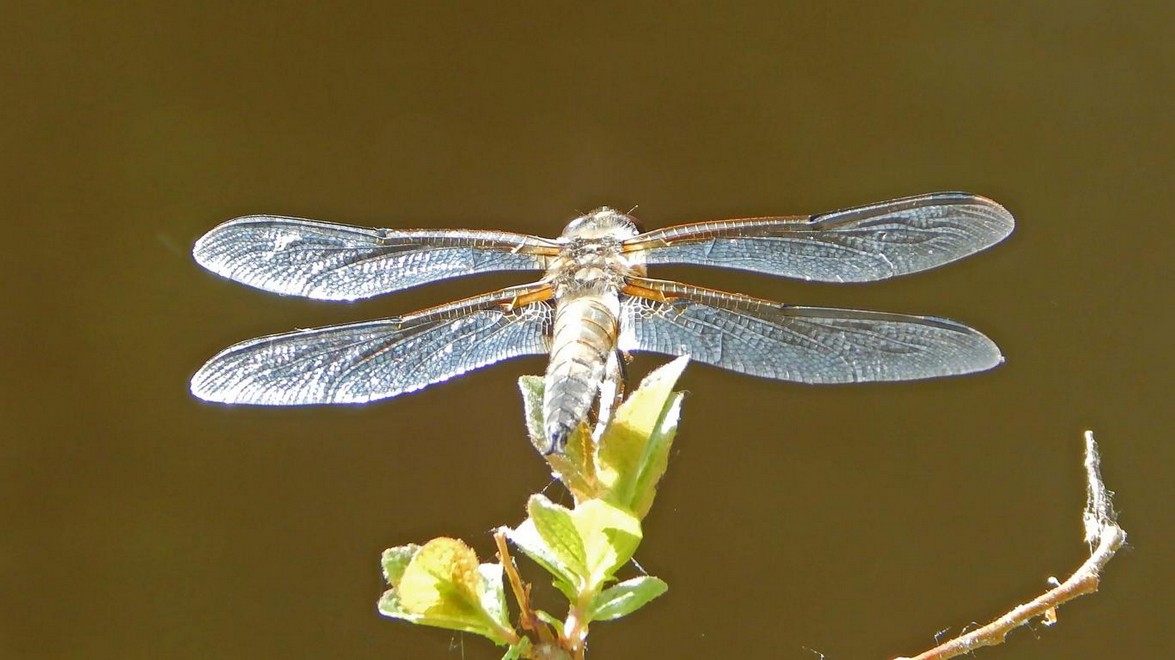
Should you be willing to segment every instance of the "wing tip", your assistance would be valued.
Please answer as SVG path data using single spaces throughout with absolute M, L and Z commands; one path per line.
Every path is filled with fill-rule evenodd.
M 959 375 L 985 372 L 993 369 L 1005 363 L 1006 359 L 1004 355 L 999 351 L 998 346 L 992 343 L 991 348 L 992 350 L 990 354 L 980 357 L 974 363 L 970 365 L 968 370 L 961 371 Z
M 958 361 L 958 370 L 947 375 L 964 375 L 988 371 L 1002 365 L 1006 360 L 998 345 L 991 339 L 981 332 L 969 326 L 962 324 L 957 324 L 970 345 L 960 343 L 960 348 L 967 351 L 967 359 Z
M 244 403 L 252 403 L 256 405 L 254 401 L 244 400 L 239 396 L 240 390 L 239 383 L 224 383 L 222 378 L 217 378 L 217 372 L 222 370 L 217 369 L 217 362 L 220 357 L 232 350 L 234 346 L 213 357 L 196 371 L 189 380 L 189 392 L 196 398 L 206 402 L 229 405 Z
M 211 403 L 215 403 L 230 404 L 234 402 L 218 395 L 218 390 L 207 386 L 207 377 L 204 375 L 205 369 L 201 367 L 191 378 L 189 382 L 189 391 L 191 395 L 200 400 Z
M 998 243 L 1012 233 L 1015 227 L 1015 219 L 1012 213 L 1003 205 L 988 197 L 979 194 L 962 191 L 948 191 L 940 193 L 932 193 L 926 197 L 952 196 L 956 198 L 951 202 L 962 205 L 978 207 L 983 211 L 982 216 L 985 221 L 984 226 L 991 241 L 988 246 Z
M 214 262 L 211 248 L 224 239 L 225 235 L 240 229 L 246 225 L 279 222 L 285 220 L 302 220 L 300 219 L 264 214 L 249 214 L 235 217 L 222 222 L 206 232 L 193 243 L 192 253 L 197 262 L 211 270 L 207 264 Z

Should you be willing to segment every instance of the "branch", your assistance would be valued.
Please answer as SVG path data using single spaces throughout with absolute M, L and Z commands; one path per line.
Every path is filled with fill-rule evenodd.
M 1036 617 L 1042 617 L 1046 626 L 1057 622 L 1056 607 L 1085 594 L 1097 591 L 1102 570 L 1126 540 L 1126 534 L 1117 523 L 1111 500 L 1112 493 L 1106 489 L 1100 473 L 1100 457 L 1092 432 L 1087 430 L 1084 437 L 1086 454 L 1084 463 L 1087 481 L 1087 504 L 1083 516 L 1086 542 L 1091 546 L 1091 556 L 1069 578 L 1030 602 L 1018 606 L 985 626 L 950 640 L 917 656 L 913 660 L 936 660 L 955 657 L 972 652 L 977 648 L 1001 644 L 1012 630 L 1027 623 Z
M 530 601 L 530 584 L 524 585 L 518 573 L 517 568 L 506 544 L 505 534 L 498 530 L 493 536 L 498 549 L 498 558 L 502 565 L 516 601 L 520 609 L 519 619 L 521 627 L 525 630 L 535 632 L 539 637 L 540 642 L 546 644 L 555 640 L 548 626 L 539 619 L 532 607 Z

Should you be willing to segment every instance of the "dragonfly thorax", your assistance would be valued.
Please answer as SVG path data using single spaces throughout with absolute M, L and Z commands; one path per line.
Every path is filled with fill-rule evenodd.
M 631 217 L 606 207 L 603 207 L 569 222 L 559 240 L 561 247 L 560 253 L 549 265 L 546 279 L 555 285 L 557 299 L 588 294 L 598 294 L 619 289 L 627 275 L 634 273 L 635 264 L 623 252 L 623 241 L 639 233 L 635 222 Z

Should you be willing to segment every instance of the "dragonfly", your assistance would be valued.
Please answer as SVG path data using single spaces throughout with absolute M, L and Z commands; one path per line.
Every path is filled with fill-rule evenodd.
M 248 215 L 220 224 L 194 243 L 193 257 L 203 267 L 225 278 L 273 293 L 334 301 L 352 301 L 452 278 L 497 271 L 542 271 L 540 279 L 399 316 L 271 335 L 233 344 L 210 359 L 191 377 L 190 390 L 199 399 L 230 404 L 271 405 L 360 404 L 412 392 L 498 362 L 526 355 L 548 355 L 543 400 L 545 453 L 562 452 L 571 433 L 594 414 L 604 424 L 610 411 L 602 399 L 623 386 L 624 359 L 633 352 L 688 356 L 691 360 L 766 379 L 818 384 L 913 380 L 981 372 L 1004 360 L 995 342 L 967 325 L 939 317 L 793 305 L 648 276 L 648 266 L 681 264 L 732 269 L 818 282 L 872 282 L 930 269 L 984 250 L 1011 234 L 1015 220 L 1002 205 L 981 196 L 960 192 L 936 192 L 820 214 L 703 221 L 642 232 L 633 216 L 604 207 L 573 219 L 556 239 L 495 230 L 369 228 L 284 216 Z

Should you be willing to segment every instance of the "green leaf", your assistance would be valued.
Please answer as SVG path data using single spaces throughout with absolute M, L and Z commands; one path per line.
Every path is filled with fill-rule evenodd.
M 527 375 L 520 378 L 518 383 L 523 399 L 524 413 L 528 436 L 538 452 L 542 452 L 546 446 L 546 441 L 543 427 L 544 418 L 542 408 L 542 404 L 544 388 L 543 378 L 539 376 Z
M 398 578 L 380 600 L 379 609 L 383 614 L 415 623 L 480 634 L 501 645 L 508 643 L 508 636 L 515 637 L 508 623 L 502 579 L 502 567 L 497 564 L 479 565 L 474 551 L 460 540 L 442 537 L 430 541 L 416 551 L 405 566 L 401 566 L 405 546 L 385 555 L 385 572 Z
M 461 615 L 476 611 L 481 584 L 481 578 L 477 570 L 478 560 L 472 549 L 458 539 L 438 538 L 425 544 L 405 569 L 397 586 L 400 593 L 400 601 L 406 609 L 419 613 L 435 613 L 444 612 Z
M 667 591 L 667 584 L 658 578 L 650 576 L 641 576 L 616 584 L 597 595 L 591 605 L 591 621 L 608 621 L 625 616 L 635 611 Z
M 547 546 L 563 565 L 573 574 L 582 578 L 575 583 L 581 583 L 587 572 L 587 568 L 584 541 L 572 517 L 572 511 L 553 503 L 542 495 L 534 495 L 529 499 L 527 507 L 530 519 L 534 522 L 536 530 Z
M 510 628 L 509 611 L 507 606 L 504 579 L 504 566 L 499 563 L 482 563 L 477 567 L 484 587 L 480 592 L 480 600 L 483 610 L 498 624 L 503 628 Z
M 631 509 L 642 519 L 650 510 L 656 495 L 656 488 L 667 470 L 669 454 L 677 431 L 683 394 L 675 391 L 668 400 L 659 423 L 649 437 L 646 453 L 640 469 L 631 481 Z
M 555 577 L 555 586 L 574 602 L 582 594 L 594 591 L 613 578 L 615 572 L 632 557 L 642 537 L 640 522 L 630 513 L 601 500 L 588 500 L 570 511 L 551 502 L 540 495 L 534 495 L 528 506 L 531 515 L 516 528 L 504 530 L 509 540 Z
M 385 581 L 392 586 L 398 585 L 402 576 L 410 561 L 419 551 L 421 547 L 415 543 L 386 549 L 383 553 L 381 560 Z
M 642 538 L 642 533 L 639 520 L 629 512 L 602 500 L 590 500 L 579 505 L 571 514 L 572 521 L 584 545 L 585 563 L 588 570 L 588 582 L 584 591 L 596 590 L 613 578 L 615 572 L 631 558 Z
M 598 477 L 605 492 L 602 497 L 615 504 L 632 511 L 642 518 L 646 515 L 652 504 L 658 482 L 665 472 L 680 413 L 682 395 L 672 390 L 688 362 L 688 358 L 681 357 L 659 368 L 647 376 L 638 388 L 620 405 L 600 442 Z
M 546 543 L 538 532 L 532 519 L 528 518 L 514 528 L 505 527 L 500 529 L 517 548 L 555 577 L 554 583 L 556 587 L 570 599 L 574 599 L 577 589 L 571 585 L 580 583 L 581 578 L 567 567 Z

